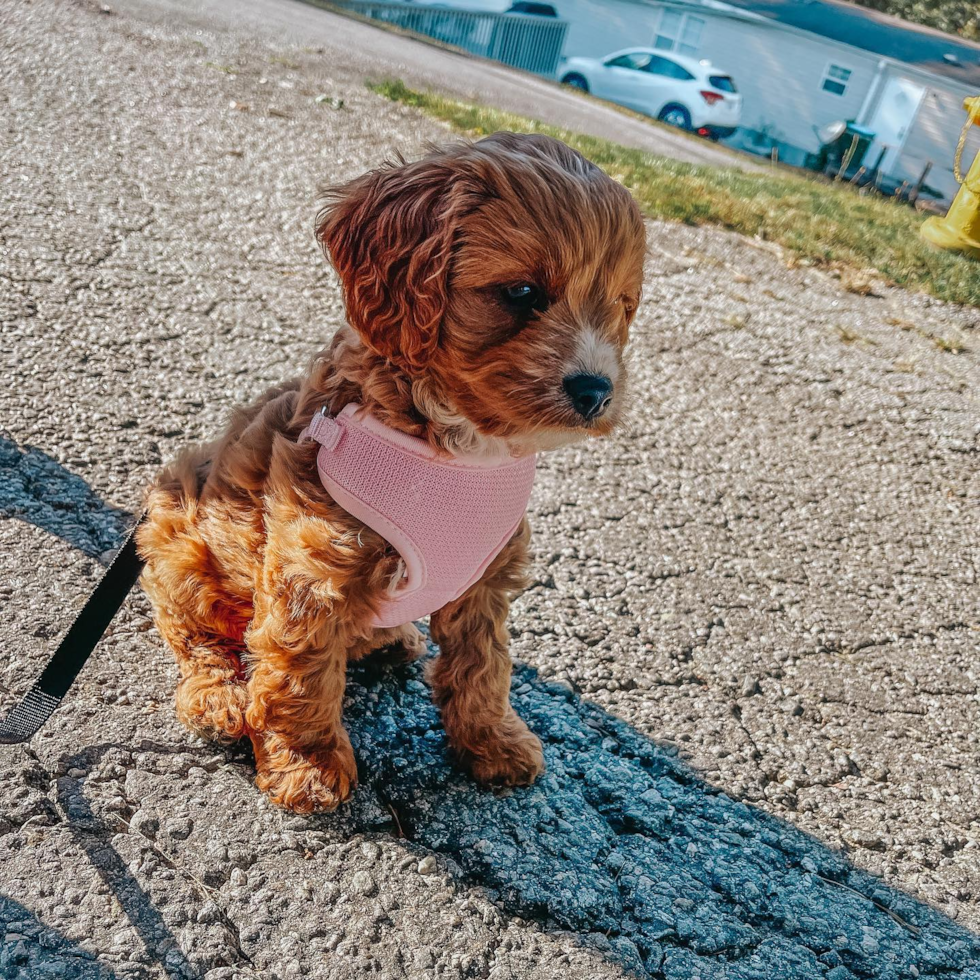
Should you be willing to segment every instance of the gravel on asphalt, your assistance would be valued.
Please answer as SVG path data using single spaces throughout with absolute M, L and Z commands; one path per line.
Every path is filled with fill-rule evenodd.
M 353 806 L 309 819 L 277 811 L 254 790 L 248 754 L 198 742 L 172 716 L 175 669 L 139 593 L 132 594 L 63 707 L 30 747 L 0 751 L 0 975 L 5 979 L 487 977 L 497 980 L 599 980 L 630 975 L 704 980 L 980 977 L 980 805 L 977 684 L 980 458 L 979 314 L 877 284 L 868 297 L 766 245 L 722 232 L 650 222 L 647 290 L 634 330 L 632 417 L 616 438 L 544 457 L 532 501 L 534 583 L 513 610 L 514 703 L 545 742 L 549 773 L 532 789 L 496 794 L 479 790 L 453 768 L 418 668 L 352 670 L 346 710 L 363 781 Z M 0 364 L 0 641 L 0 701 L 22 693 L 89 592 L 152 472 L 186 442 L 214 434 L 233 405 L 302 368 L 342 318 L 339 288 L 311 239 L 317 188 L 449 135 L 437 124 L 367 92 L 362 74 L 272 32 L 210 30 L 204 22 L 103 10 L 101 3 L 27 0 L 0 9 Z

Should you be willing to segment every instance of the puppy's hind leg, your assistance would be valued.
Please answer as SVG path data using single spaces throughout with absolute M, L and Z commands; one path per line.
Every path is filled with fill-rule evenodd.
M 214 741 L 230 743 L 245 736 L 245 712 L 247 704 L 247 690 L 240 655 L 241 645 L 229 639 L 179 625 L 164 614 L 156 616 L 158 629 L 174 651 L 180 676 L 176 691 L 176 712 L 179 720 L 194 732 Z
M 141 578 L 144 589 L 153 602 L 154 620 L 158 631 L 174 653 L 180 676 L 176 692 L 176 711 L 180 721 L 195 732 L 207 738 L 222 742 L 234 741 L 244 736 L 247 694 L 241 656 L 243 642 L 240 637 L 243 627 L 235 629 L 231 623 L 202 623 L 188 607 L 185 592 L 200 593 L 208 584 L 182 565 L 178 566 L 182 588 L 181 592 L 169 587 L 174 563 L 170 561 L 150 561 Z M 217 625 L 223 625 L 238 638 L 215 631 Z
M 199 734 L 218 741 L 239 740 L 245 733 L 246 691 L 241 660 L 247 612 L 230 605 L 221 582 L 213 572 L 210 552 L 197 525 L 197 495 L 206 475 L 208 450 L 205 446 L 186 455 L 165 472 L 147 498 L 147 520 L 137 529 L 137 546 L 146 563 L 140 582 L 152 603 L 154 620 L 160 634 L 174 652 L 180 675 L 176 693 L 176 709 L 180 721 Z
M 221 648 L 220 644 L 210 645 L 198 643 L 188 648 L 186 657 L 177 659 L 181 675 L 176 692 L 176 713 L 181 722 L 204 737 L 219 742 L 237 741 L 246 734 L 245 712 L 247 705 L 247 690 L 239 652 Z

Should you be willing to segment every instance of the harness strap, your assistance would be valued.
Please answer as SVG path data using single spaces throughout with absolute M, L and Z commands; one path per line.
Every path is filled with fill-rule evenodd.
M 20 702 L 0 722 L 0 744 L 17 744 L 29 741 L 48 720 L 72 685 L 114 616 L 140 576 L 144 563 L 137 552 L 135 539 L 136 531 L 146 516 L 144 512 L 128 535 L 122 546 L 45 667 L 40 676 Z
M 329 450 L 335 449 L 338 445 L 343 432 L 342 426 L 335 417 L 329 416 L 324 408 L 314 416 L 309 425 L 300 436 L 301 441 L 306 437 L 312 438 L 323 447 Z

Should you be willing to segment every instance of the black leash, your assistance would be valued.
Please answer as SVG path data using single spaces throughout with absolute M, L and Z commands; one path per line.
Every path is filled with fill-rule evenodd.
M 17 744 L 29 741 L 47 721 L 63 699 L 141 573 L 144 563 L 137 553 L 135 535 L 144 518 L 144 513 L 139 519 L 35 683 L 23 698 L 0 723 L 0 744 Z

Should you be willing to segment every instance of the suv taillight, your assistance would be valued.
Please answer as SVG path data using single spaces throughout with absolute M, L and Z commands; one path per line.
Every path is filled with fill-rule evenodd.
M 725 96 L 716 92 L 708 90 L 701 90 L 700 94 L 706 103 L 711 106 L 720 101 L 724 100 Z

